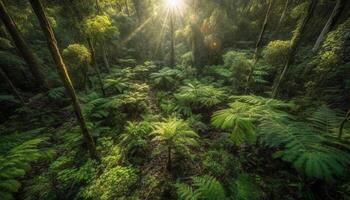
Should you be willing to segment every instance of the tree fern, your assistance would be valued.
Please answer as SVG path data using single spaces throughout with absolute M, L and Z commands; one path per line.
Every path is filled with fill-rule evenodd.
M 200 82 L 196 82 L 194 83 L 190 83 L 180 88 L 178 93 L 175 94 L 176 99 L 178 100 L 180 104 L 189 105 L 195 108 L 210 108 L 222 102 L 226 97 L 225 93 L 227 93 L 222 89 L 216 88 L 211 85 L 207 85 L 199 83 Z
M 293 120 L 284 121 L 278 120 L 263 121 L 259 127 L 264 142 L 271 147 L 283 147 L 280 151 L 276 152 L 275 156 L 292 163 L 293 167 L 297 169 L 300 172 L 311 178 L 323 179 L 331 182 L 335 178 L 341 176 L 345 173 L 347 167 L 350 163 L 350 154 L 343 150 L 345 148 L 350 148 L 346 145 L 341 143 L 336 139 L 336 135 L 330 133 L 337 128 L 336 118 L 337 118 L 335 113 L 325 107 L 320 107 L 309 119 L 309 121 L 300 122 Z M 341 144 L 342 149 L 338 148 Z
M 292 104 L 286 103 L 282 101 L 255 96 L 234 96 L 230 98 L 234 102 L 229 104 L 229 108 L 218 111 L 214 113 L 212 117 L 211 122 L 214 127 L 230 131 L 230 137 L 236 144 L 249 143 L 253 143 L 256 137 L 254 123 L 266 119 L 283 118 L 288 117 L 288 114 L 279 110 L 279 109 L 292 107 Z
M 0 199 L 12 199 L 12 193 L 17 192 L 21 185 L 17 178 L 25 176 L 26 171 L 30 170 L 30 163 L 35 161 L 43 155 L 38 148 L 38 145 L 44 141 L 45 141 L 45 137 L 40 139 L 36 139 L 30 140 L 18 146 L 13 148 L 5 155 L 0 155 Z
M 213 177 L 209 176 L 203 176 L 201 177 L 194 177 L 192 178 L 193 182 L 192 186 L 190 186 L 186 184 L 180 183 L 178 183 L 174 186 L 176 186 L 178 195 L 178 199 L 183 200 L 195 200 L 199 199 L 210 200 L 223 200 L 228 199 L 225 194 L 225 191 L 223 187 L 220 182 Z

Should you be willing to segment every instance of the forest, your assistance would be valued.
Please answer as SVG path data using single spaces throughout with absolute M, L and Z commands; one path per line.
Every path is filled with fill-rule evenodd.
M 350 200 L 350 0 L 0 0 L 0 200 L 249 200 Z

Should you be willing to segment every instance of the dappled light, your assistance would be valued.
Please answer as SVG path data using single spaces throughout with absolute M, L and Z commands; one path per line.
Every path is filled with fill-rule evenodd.
M 345 200 L 350 198 L 350 2 L 346 0 L 97 0 L 30 0 L 26 1 L 0 0 L 0 200 L 264 200 Z

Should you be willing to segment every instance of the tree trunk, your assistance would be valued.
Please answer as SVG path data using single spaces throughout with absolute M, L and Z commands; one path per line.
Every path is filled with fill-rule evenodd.
M 256 63 L 257 63 L 259 58 L 259 54 L 260 48 L 262 44 L 263 37 L 265 33 L 268 22 L 270 16 L 271 10 L 274 0 L 270 0 L 269 4 L 265 17 L 264 22 L 255 47 L 254 58 L 253 65 L 252 65 L 250 70 L 246 81 L 245 94 L 247 94 L 249 89 L 251 79 L 253 75 Z
M 124 3 L 126 8 L 126 12 L 129 17 L 130 15 L 129 8 L 128 1 L 129 0 L 124 0 Z
M 170 21 L 170 32 L 171 44 L 170 61 L 170 65 L 171 67 L 175 67 L 175 35 L 174 30 L 175 32 L 174 27 L 174 11 L 173 9 L 169 12 L 171 12 Z
M 282 24 L 287 13 L 288 8 L 290 0 L 286 0 L 284 8 L 279 21 L 275 29 L 274 37 L 276 35 L 279 29 Z
M 25 103 L 25 102 L 23 98 L 16 88 L 15 87 L 11 80 L 10 79 L 2 68 L 1 66 L 0 69 L 0 74 L 3 79 L 4 80 L 5 80 L 14 96 L 17 97 L 17 98 L 21 103 L 23 106 Z
M 49 87 L 40 68 L 40 65 L 38 60 L 36 56 L 29 48 L 28 46 L 20 34 L 14 22 L 10 16 L 9 15 L 2 0 L 0 0 L 0 17 L 7 29 L 7 30 L 11 36 L 16 47 L 28 66 L 30 71 L 33 76 L 35 84 L 36 87 L 43 91 L 48 91 Z
M 44 12 L 44 10 L 39 0 L 30 0 L 31 5 L 35 14 L 37 17 L 43 32 L 47 40 L 47 43 L 52 56 L 60 75 L 61 79 L 63 83 L 67 93 L 71 99 L 76 116 L 82 131 L 83 138 L 86 144 L 90 154 L 91 158 L 98 159 L 98 157 L 94 141 L 88 130 L 84 117 L 82 113 L 78 98 L 77 97 L 65 65 L 60 53 L 54 33 L 54 32 Z
M 91 39 L 89 38 L 87 38 L 89 47 L 90 48 L 90 52 L 92 57 L 92 63 L 93 67 L 92 67 L 94 70 L 97 76 L 99 82 L 100 88 L 104 97 L 106 95 L 105 92 L 104 88 L 103 83 L 99 69 L 97 65 L 96 58 L 96 56 L 93 44 Z
M 313 48 L 313 52 L 315 52 L 318 50 L 322 43 L 325 37 L 328 33 L 334 26 L 337 22 L 341 15 L 342 11 L 343 11 L 348 0 L 337 0 L 336 4 L 327 22 L 319 36 Z
M 104 37 L 102 40 L 102 45 L 101 47 L 103 60 L 105 67 L 108 73 L 109 71 L 110 73 L 110 66 L 107 56 L 106 48 L 105 43 Z
M 294 33 L 293 37 L 291 41 L 290 48 L 288 55 L 287 61 L 282 72 L 279 77 L 275 83 L 274 88 L 273 86 L 272 98 L 276 98 L 281 83 L 285 76 L 291 64 L 293 64 L 295 55 L 298 47 L 300 43 L 302 37 L 305 31 L 307 23 L 308 23 L 312 16 L 314 11 L 317 4 L 317 0 L 311 0 L 310 5 L 309 3 L 308 9 L 306 14 L 303 18 L 301 23 L 298 23 L 297 27 Z
M 167 151 L 168 155 L 167 168 L 168 171 L 171 171 L 172 165 L 171 158 L 172 160 L 171 153 L 171 147 L 169 144 L 168 149 L 168 153 Z

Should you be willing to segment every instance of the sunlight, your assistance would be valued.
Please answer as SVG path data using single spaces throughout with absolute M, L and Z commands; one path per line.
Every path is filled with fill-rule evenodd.
M 171 9 L 176 9 L 174 8 L 178 9 L 181 8 L 183 3 L 182 0 L 165 0 L 166 6 Z

